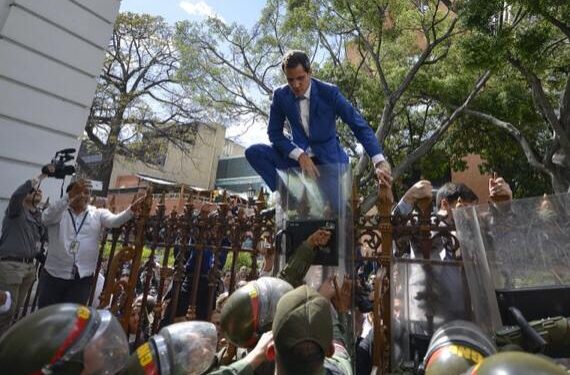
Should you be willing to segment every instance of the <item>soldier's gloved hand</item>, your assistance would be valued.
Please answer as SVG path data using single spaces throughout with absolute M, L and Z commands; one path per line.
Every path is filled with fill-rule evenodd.
M 408 204 L 412 206 L 420 199 L 427 198 L 432 198 L 432 186 L 430 181 L 426 180 L 421 180 L 416 183 L 410 188 L 406 192 L 403 197 L 403 200 Z

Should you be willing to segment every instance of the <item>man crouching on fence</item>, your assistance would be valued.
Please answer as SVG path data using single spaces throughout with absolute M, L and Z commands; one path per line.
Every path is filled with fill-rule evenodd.
M 44 224 L 48 226 L 49 242 L 47 259 L 39 281 L 39 297 L 38 304 L 40 308 L 53 304 L 65 302 L 83 304 L 87 304 L 92 285 L 97 279 L 95 272 L 99 250 L 99 240 L 102 227 L 113 228 L 120 226 L 132 218 L 142 202 L 142 198 L 136 201 L 126 210 L 116 215 L 105 209 L 97 208 L 88 204 L 90 200 L 90 186 L 86 180 L 78 180 L 68 185 L 66 195 L 45 210 L 42 217 Z

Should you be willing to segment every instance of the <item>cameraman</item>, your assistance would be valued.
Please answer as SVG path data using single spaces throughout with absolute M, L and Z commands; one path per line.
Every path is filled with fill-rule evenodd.
M 105 209 L 97 208 L 88 204 L 90 200 L 90 187 L 87 181 L 79 180 L 69 184 L 64 197 L 48 207 L 43 213 L 42 218 L 47 227 L 51 239 L 45 267 L 41 274 L 38 288 L 39 292 L 38 306 L 41 308 L 52 304 L 68 302 L 82 304 L 87 303 L 92 285 L 96 282 L 95 270 L 99 253 L 99 243 L 100 233 L 103 227 L 112 228 L 119 227 L 132 218 L 134 213 L 138 210 L 144 197 L 139 198 L 127 209 L 116 215 Z
M 47 174 L 41 174 L 36 178 L 28 180 L 16 189 L 12 195 L 2 223 L 2 234 L 0 238 L 0 290 L 8 291 L 12 298 L 13 302 L 8 312 L 0 315 L 0 336 L 6 331 L 22 306 L 28 291 L 36 278 L 35 258 L 40 255 L 42 245 L 47 239 L 47 231 L 41 220 L 41 213 L 36 206 L 42 201 L 42 192 L 39 186 L 41 181 L 45 178 Z M 50 165 L 48 169 L 53 172 L 54 167 Z

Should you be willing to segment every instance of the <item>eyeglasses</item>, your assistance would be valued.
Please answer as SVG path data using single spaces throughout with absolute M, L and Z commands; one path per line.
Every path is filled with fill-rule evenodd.
M 449 202 L 454 201 L 458 201 L 460 197 L 463 201 L 472 202 L 477 202 L 478 200 L 477 198 L 473 196 L 473 194 L 468 193 L 460 191 L 457 191 L 444 198 Z

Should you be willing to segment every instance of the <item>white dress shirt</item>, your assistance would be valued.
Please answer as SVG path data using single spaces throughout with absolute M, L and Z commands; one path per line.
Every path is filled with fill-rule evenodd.
M 306 91 L 303 96 L 305 98 L 299 99 L 299 106 L 301 122 L 308 139 L 310 136 L 309 128 L 310 120 L 310 104 L 311 82 Z M 314 156 L 309 146 L 305 151 L 299 147 L 297 147 L 291 151 L 288 156 L 293 159 L 298 161 L 299 158 L 302 153 L 307 153 L 310 157 Z M 386 159 L 385 158 L 382 153 L 380 153 L 375 155 L 371 157 L 373 165 L 374 165 Z
M 105 209 L 101 209 L 88 205 L 86 210 L 76 215 L 69 207 L 69 199 L 67 195 L 47 208 L 43 213 L 42 220 L 48 227 L 49 242 L 47 259 L 45 265 L 45 269 L 51 276 L 69 280 L 74 278 L 73 265 L 75 264 L 81 278 L 94 275 L 98 258 L 100 234 L 103 227 L 114 228 L 120 226 L 132 218 L 133 214 L 130 208 L 116 215 Z M 75 240 L 79 242 L 79 248 L 76 255 L 70 251 L 71 243 Z M 75 229 L 76 227 L 79 231 L 76 236 Z M 74 228 L 72 220 L 76 222 Z M 85 220 L 81 227 L 84 216 Z

